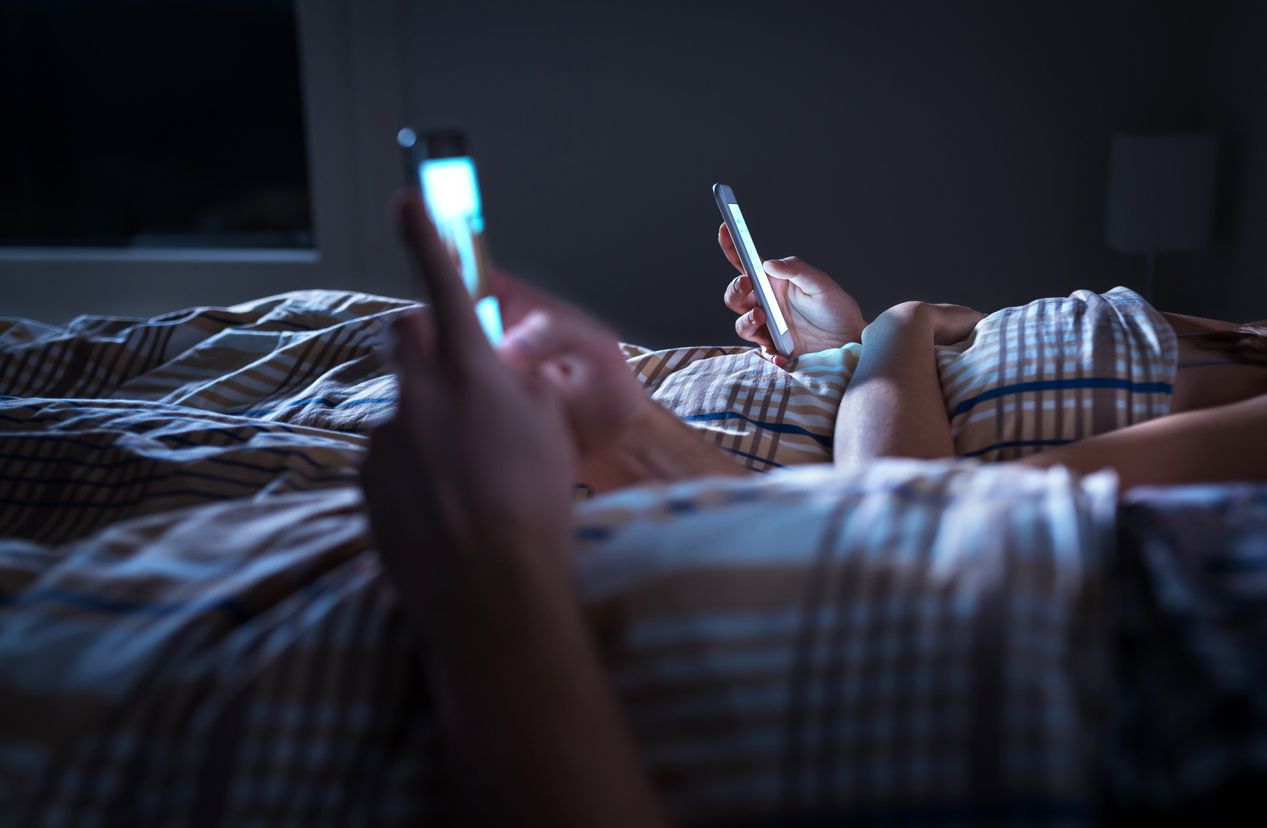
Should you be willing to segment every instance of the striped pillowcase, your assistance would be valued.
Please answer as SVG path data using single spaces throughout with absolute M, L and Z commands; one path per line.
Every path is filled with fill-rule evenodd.
M 830 461 L 836 411 L 860 352 L 860 346 L 851 345 L 801 357 L 792 372 L 776 368 L 751 347 L 698 347 L 649 352 L 626 345 L 630 365 L 652 398 L 697 430 L 708 435 L 719 447 L 732 455 L 738 463 L 759 472 L 786 466 Z

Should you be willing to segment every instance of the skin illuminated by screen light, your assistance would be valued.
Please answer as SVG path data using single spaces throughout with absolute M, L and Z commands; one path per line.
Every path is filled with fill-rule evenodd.
M 750 276 L 755 277 L 759 288 L 766 301 L 770 315 L 779 333 L 785 335 L 788 331 L 788 326 L 757 253 L 755 246 L 738 204 L 731 202 L 728 206 L 740 235 L 740 239 L 745 255 L 745 264 Z

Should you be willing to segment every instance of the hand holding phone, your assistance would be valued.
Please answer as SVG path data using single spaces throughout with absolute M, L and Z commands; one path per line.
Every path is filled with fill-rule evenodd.
M 740 316 L 735 331 L 743 339 L 761 346 L 777 367 L 788 367 L 792 357 L 840 347 L 847 343 L 859 341 L 862 329 L 868 324 L 856 300 L 826 273 L 795 256 L 761 262 L 730 189 L 717 184 L 714 189 L 726 220 L 718 236 L 718 242 L 725 256 L 744 276 L 729 283 L 724 298 L 725 305 Z M 784 342 L 778 343 L 780 331 L 774 315 L 767 307 L 776 308 L 789 331 Z

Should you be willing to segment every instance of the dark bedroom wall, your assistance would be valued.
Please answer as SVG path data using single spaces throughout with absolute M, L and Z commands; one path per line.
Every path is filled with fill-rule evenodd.
M 1203 117 L 1204 127 L 1217 133 L 1221 140 L 1221 166 L 1214 240 L 1209 254 L 1190 258 L 1187 269 L 1173 275 L 1171 288 L 1194 313 L 1235 320 L 1267 319 L 1267 3 L 1224 0 L 1214 5 L 1210 31 L 1207 87 Z
M 1198 126 L 1206 81 L 1207 6 L 1193 2 L 891 2 L 690 4 L 647 0 L 633 3 L 526 4 L 510 2 L 415 4 L 407 31 L 412 105 L 419 125 L 464 125 L 479 159 L 493 250 L 504 264 L 602 313 L 628 338 L 657 345 L 731 341 L 731 318 L 719 302 L 730 273 L 714 242 L 719 218 L 708 189 L 718 179 L 735 187 L 763 257 L 798 254 L 836 275 L 872 313 L 908 297 L 993 307 L 1083 288 L 1140 283 L 1142 263 L 1108 251 L 1102 240 L 1108 134 L 1114 129 L 1180 129 Z

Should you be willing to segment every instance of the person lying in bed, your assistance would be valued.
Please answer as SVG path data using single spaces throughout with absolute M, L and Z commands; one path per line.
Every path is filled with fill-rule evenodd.
M 1252 399 L 1267 392 L 1267 336 L 1264 328 L 1157 311 L 1135 293 L 1120 287 L 1101 296 L 1086 291 L 986 315 L 964 306 L 909 302 L 894 306 L 868 324 L 855 300 L 825 273 L 794 257 L 766 263 L 776 292 L 791 318 L 796 357 L 865 341 L 836 415 L 832 459 L 841 466 L 884 456 L 935 458 L 969 454 L 1046 465 L 1098 458 L 1099 443 L 1035 459 L 1050 446 L 1097 437 L 1122 426 Z M 572 366 L 559 380 L 588 390 L 570 392 L 570 409 L 582 451 L 578 477 L 599 493 L 646 481 L 744 473 L 731 458 L 651 400 L 628 377 L 623 357 L 614 350 L 615 335 L 584 313 L 503 277 L 497 283 L 513 327 L 501 354 L 525 370 L 539 364 Z M 773 352 L 760 309 L 723 223 L 718 244 L 739 273 L 725 288 L 724 303 L 737 314 L 735 330 L 779 368 L 790 368 L 788 359 Z M 1035 385 L 1022 380 L 1064 375 L 1049 384 L 1071 388 L 1009 395 L 1000 392 Z M 1046 354 L 1003 354 L 1034 343 L 1048 343 Z M 990 444 L 994 431 L 1035 438 Z M 956 415 L 953 430 L 946 409 L 956 402 L 968 413 Z M 955 388 L 949 390 L 938 372 L 949 364 Z M 999 375 L 1013 377 L 1013 385 L 1000 388 Z M 976 339 L 977 348 L 965 349 L 967 336 Z M 990 402 L 972 409 L 979 398 Z
M 397 325 L 398 412 L 374 431 L 361 476 L 370 520 L 384 568 L 424 644 L 461 785 L 489 821 L 528 818 L 547 825 L 656 825 L 664 819 L 571 590 L 573 480 L 576 467 L 610 466 L 612 481 L 663 480 L 743 472 L 716 448 L 648 399 L 629 372 L 610 332 L 588 316 L 502 277 L 496 286 L 510 330 L 496 350 L 485 339 L 464 286 L 415 196 L 399 203 L 398 222 L 415 264 L 431 290 L 431 311 L 406 315 Z M 910 303 L 885 311 L 862 332 L 870 367 L 861 366 L 847 394 L 849 427 L 838 439 L 839 463 L 885 456 L 943 457 L 952 449 L 930 350 L 934 343 L 964 336 L 978 315 L 965 309 Z M 1151 483 L 1267 479 L 1267 397 L 1260 396 L 1197 410 L 1188 410 L 1038 454 L 1021 462 L 1034 466 L 1064 465 L 1078 473 L 1113 467 L 1125 488 Z
M 867 341 L 867 346 L 841 403 L 835 434 L 835 461 L 842 465 L 879 456 L 948 457 L 955 455 L 935 361 L 930 358 L 935 347 L 960 342 L 969 336 L 986 315 L 964 306 L 910 302 L 893 307 L 868 324 L 855 300 L 827 274 L 794 256 L 764 263 L 777 297 L 788 312 L 795 348 L 791 357 Z M 1267 393 L 1267 320 L 1242 324 L 1155 311 L 1133 292 L 1119 287 L 1096 300 L 1109 302 L 1123 325 L 1155 326 L 1172 330 L 1177 340 L 1177 363 L 1168 399 L 1154 400 L 1143 418 L 1203 410 L 1251 399 Z M 734 326 L 739 337 L 760 346 L 762 355 L 779 367 L 788 367 L 790 359 L 777 353 L 725 223 L 719 228 L 718 243 L 738 274 L 725 288 L 724 304 L 738 315 Z M 1051 305 L 1071 306 L 1072 314 L 1084 313 L 1083 299 L 1048 299 L 998 313 L 1011 315 L 1022 328 L 1014 334 L 1015 341 L 1072 336 L 1067 322 L 1051 311 Z M 1099 442 L 1077 450 L 1030 462 L 1035 465 L 1071 464 L 1069 457 L 1085 462 L 1097 456 Z M 1089 345 L 1063 342 L 1049 359 L 1069 361 L 1065 348 Z M 1109 429 L 1092 424 L 1093 435 Z M 1037 453 L 1042 445 L 1013 455 Z M 1113 331 L 1119 339 L 1133 332 Z

